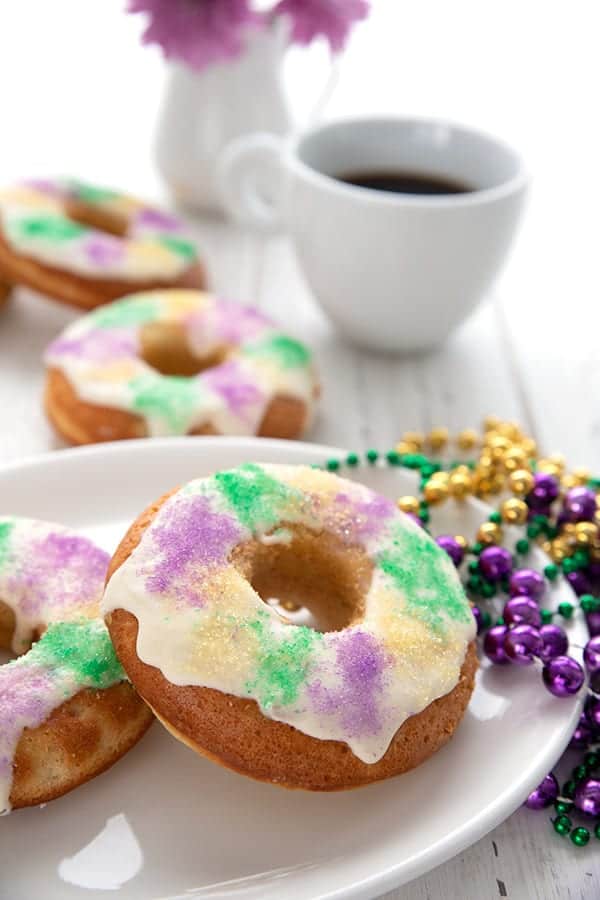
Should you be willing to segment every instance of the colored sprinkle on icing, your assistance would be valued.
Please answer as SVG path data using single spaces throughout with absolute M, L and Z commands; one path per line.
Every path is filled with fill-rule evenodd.
M 247 348 L 246 352 L 250 355 L 261 354 L 275 358 L 279 364 L 285 368 L 293 369 L 305 366 L 309 363 L 311 356 L 310 352 L 306 346 L 286 335 L 276 334 Z
M 94 327 L 107 329 L 139 325 L 155 320 L 160 310 L 156 297 L 143 295 L 138 297 L 127 298 L 100 308 L 89 315 L 89 319 Z
M 18 235 L 22 235 L 25 238 L 32 238 L 59 243 L 72 240 L 86 233 L 88 229 L 66 217 L 54 214 L 43 215 L 25 217 L 19 220 L 13 227 Z
M 55 667 L 63 668 L 79 683 L 102 689 L 124 679 L 125 675 L 118 660 L 107 629 L 99 619 L 85 619 L 80 621 L 54 623 L 50 625 L 40 640 L 35 643 L 28 655 L 29 662 L 51 670 Z
M 197 254 L 195 245 L 190 241 L 182 238 L 169 235 L 163 235 L 159 240 L 160 244 L 186 260 L 190 261 L 195 258 Z
M 259 657 L 255 678 L 248 682 L 247 689 L 249 694 L 256 695 L 261 706 L 267 710 L 275 706 L 288 705 L 296 701 L 300 686 L 306 681 L 312 655 L 316 644 L 322 642 L 323 636 L 318 632 L 303 626 L 291 628 L 286 636 L 274 633 L 268 622 L 269 614 L 262 613 L 254 620 L 248 623 L 248 627 L 255 632 L 259 640 Z
M 234 511 L 239 521 L 253 533 L 268 531 L 284 514 L 286 508 L 294 502 L 302 503 L 302 494 L 269 475 L 259 465 L 248 463 L 238 468 L 215 474 L 214 480 Z
M 9 556 L 10 539 L 14 526 L 14 522 L 10 520 L 6 520 L 4 521 L 0 521 L 0 569 L 4 564 Z
M 149 417 L 161 419 L 175 432 L 186 431 L 190 418 L 198 404 L 199 386 L 197 379 L 181 376 L 160 376 L 154 373 L 150 373 L 131 380 L 129 385 L 132 395 L 132 409 Z
M 394 527 L 392 543 L 379 556 L 378 565 L 404 595 L 408 610 L 437 633 L 445 633 L 447 619 L 467 624 L 471 615 L 460 582 L 453 571 L 444 552 L 431 540 L 424 540 L 418 526 Z

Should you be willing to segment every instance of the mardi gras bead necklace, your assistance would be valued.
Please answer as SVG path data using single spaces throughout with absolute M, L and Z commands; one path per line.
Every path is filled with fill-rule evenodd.
M 516 424 L 491 415 L 484 420 L 482 432 L 465 428 L 452 441 L 447 428 L 434 428 L 427 434 L 407 431 L 395 448 L 383 453 L 373 449 L 327 460 L 324 467 L 333 472 L 362 465 L 400 467 L 414 470 L 419 479 L 419 494 L 400 496 L 397 506 L 425 529 L 429 526 L 431 507 L 452 499 L 460 502 L 471 496 L 498 501 L 497 508 L 481 523 L 472 542 L 463 535 L 441 534 L 434 538 L 460 570 L 472 605 L 483 654 L 495 665 L 531 666 L 540 670 L 545 688 L 556 697 L 571 697 L 584 688 L 587 692 L 584 710 L 568 747 L 581 752 L 581 760 L 562 787 L 551 772 L 527 798 L 525 805 L 534 811 L 554 807 L 553 829 L 560 836 L 569 836 L 575 846 L 586 846 L 592 833 L 600 840 L 600 480 L 581 467 L 568 471 L 563 455 L 539 456 L 535 441 Z M 569 654 L 569 639 L 561 623 L 583 614 L 591 637 L 583 649 L 583 666 Z M 569 583 L 578 602 L 560 602 L 553 611 L 539 604 L 548 587 L 562 577 Z M 535 542 L 550 559 L 541 572 L 522 563 Z M 512 550 L 503 545 L 505 525 L 523 529 Z M 589 825 L 573 825 L 572 814 L 581 815 Z M 448 454 L 453 447 L 461 457 L 453 460 Z M 501 616 L 493 613 L 501 599 Z

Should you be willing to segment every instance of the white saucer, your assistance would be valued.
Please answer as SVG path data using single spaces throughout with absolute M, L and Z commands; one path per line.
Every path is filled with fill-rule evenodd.
M 421 767 L 399 778 L 358 790 L 330 795 L 287 791 L 248 780 L 200 758 L 168 736 L 157 723 L 142 742 L 109 772 L 44 808 L 19 811 L 0 821 L 0 880 L 11 898 L 43 898 L 47 900 L 97 900 L 119 896 L 131 900 L 210 898 L 252 900 L 374 897 L 426 872 L 473 843 L 512 813 L 555 763 L 569 739 L 579 715 L 580 700 L 557 700 L 542 687 L 540 673 L 531 669 L 493 668 L 483 663 L 465 720 L 448 746 Z M 0 469 L 0 512 L 55 520 L 83 530 L 111 551 L 133 518 L 152 500 L 176 484 L 246 460 L 311 464 L 337 454 L 330 448 L 280 441 L 200 437 L 126 442 L 59 452 Z M 472 534 L 487 509 L 475 500 L 461 505 L 447 504 L 436 514 L 433 531 Z M 352 475 L 394 498 L 415 488 L 411 472 L 361 468 Z M 584 625 L 575 619 L 569 633 L 577 644 L 585 641 Z M 565 584 L 556 588 L 552 603 L 573 597 Z M 538 567 L 546 559 L 536 550 Z

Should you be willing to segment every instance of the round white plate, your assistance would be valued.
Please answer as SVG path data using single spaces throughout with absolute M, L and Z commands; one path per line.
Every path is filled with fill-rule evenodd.
M 579 714 L 579 700 L 556 700 L 543 689 L 539 673 L 532 669 L 494 668 L 483 665 L 466 717 L 450 744 L 421 767 L 403 776 L 358 790 L 333 794 L 291 792 L 243 778 L 195 755 L 155 724 L 146 738 L 109 772 L 44 808 L 20 811 L 0 821 L 0 873 L 7 897 L 51 900 L 98 900 L 118 895 L 131 900 L 209 898 L 253 900 L 374 897 L 433 868 L 480 838 L 516 809 L 561 755 Z M 337 452 L 330 448 L 278 441 L 203 437 L 129 442 L 64 451 L 0 469 L 0 512 L 55 520 L 83 530 L 111 551 L 133 518 L 153 499 L 180 482 L 246 461 L 305 463 L 321 461 Z M 472 533 L 482 517 L 481 503 L 443 506 L 436 516 L 433 530 Z M 414 488 L 411 472 L 359 469 L 353 475 L 393 498 Z M 572 638 L 583 643 L 583 625 L 572 623 Z

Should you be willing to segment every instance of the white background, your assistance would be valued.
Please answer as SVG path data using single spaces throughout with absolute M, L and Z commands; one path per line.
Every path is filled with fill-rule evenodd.
M 488 411 L 520 419 L 547 450 L 562 449 L 574 464 L 584 463 L 600 472 L 600 396 L 599 227 L 600 119 L 598 115 L 600 9 L 594 0 L 544 3 L 533 0 L 375 0 L 372 18 L 356 32 L 342 64 L 340 80 L 326 111 L 326 116 L 374 111 L 440 116 L 463 121 L 501 135 L 522 150 L 536 179 L 519 242 L 493 298 L 437 354 L 402 360 L 384 359 L 341 345 L 309 295 L 283 238 L 265 240 L 218 223 L 196 222 L 215 288 L 257 304 L 280 318 L 316 348 L 324 380 L 323 412 L 312 436 L 317 440 L 351 447 L 388 446 L 403 429 L 446 423 L 455 429 L 476 423 Z M 165 74 L 158 51 L 139 48 L 140 18 L 124 16 L 122 0 L 0 0 L 0 180 L 43 173 L 70 173 L 159 200 L 162 190 L 151 161 L 152 131 Z M 392 896 L 408 900 L 439 898 L 482 900 L 506 895 L 513 900 L 599 897 L 598 841 L 582 852 L 552 834 L 547 815 L 521 811 L 468 852 Z M 0 460 L 61 446 L 46 427 L 39 406 L 42 377 L 39 355 L 49 340 L 73 315 L 23 290 L 0 316 Z M 288 56 L 284 77 L 300 123 L 305 120 L 326 78 L 329 63 L 322 47 Z

